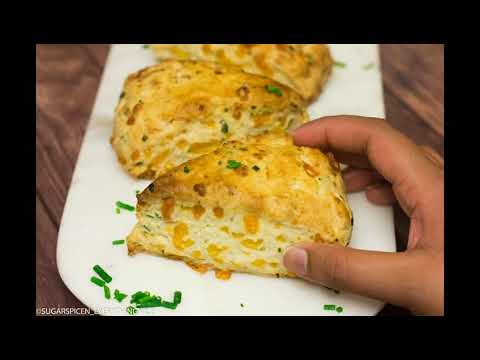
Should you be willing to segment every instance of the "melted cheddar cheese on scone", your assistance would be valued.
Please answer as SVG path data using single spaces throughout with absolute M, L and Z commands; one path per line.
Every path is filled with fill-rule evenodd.
M 129 253 L 146 252 L 184 260 L 188 264 L 199 270 L 215 269 L 226 274 L 233 271 L 282 276 L 289 275 L 282 262 L 282 257 L 289 246 L 302 242 L 321 242 L 347 246 L 351 236 L 353 221 L 338 163 L 330 153 L 326 154 L 317 149 L 295 146 L 288 135 L 280 133 L 269 133 L 250 138 L 245 141 L 228 141 L 212 152 L 187 162 L 162 175 L 138 195 L 137 214 L 138 222 L 127 239 Z
M 297 91 L 306 101 L 311 102 L 319 95 L 331 72 L 333 61 L 328 46 L 324 44 L 167 44 L 152 44 L 151 48 L 159 60 L 170 59 L 186 59 L 210 61 L 241 66 L 247 72 L 266 76 L 279 82 Z
M 146 68 L 131 75 L 126 80 L 115 114 L 115 122 L 111 142 L 120 163 L 129 173 L 136 177 L 153 179 L 168 170 L 186 161 L 212 151 L 224 141 L 241 139 L 249 135 L 255 135 L 267 130 L 286 130 L 309 120 L 302 98 L 295 92 L 289 88 L 265 77 L 246 73 L 238 67 L 205 62 L 168 60 L 160 64 Z

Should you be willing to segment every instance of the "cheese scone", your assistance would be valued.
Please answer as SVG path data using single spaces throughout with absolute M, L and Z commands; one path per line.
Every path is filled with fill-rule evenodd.
M 186 161 L 212 151 L 224 141 L 241 139 L 249 135 L 258 134 L 266 130 L 279 129 L 285 130 L 303 123 L 309 120 L 302 98 L 294 91 L 289 88 L 263 76 L 249 74 L 235 66 L 204 62 L 169 60 L 160 64 L 149 67 L 130 75 L 126 80 L 116 110 L 114 127 L 111 142 L 120 163 L 129 173 L 136 177 L 154 179 L 162 173 Z
M 178 59 L 204 60 L 239 65 L 247 72 L 266 76 L 294 89 L 308 102 L 312 102 L 321 91 L 332 70 L 333 61 L 328 46 L 324 44 L 167 44 L 152 44 L 151 47 L 156 56 L 160 60 L 171 58 Z
M 332 154 L 325 154 L 317 149 L 295 146 L 289 136 L 283 133 L 269 133 L 250 138 L 243 142 L 228 141 L 212 152 L 184 163 L 158 178 L 137 196 L 137 223 L 127 239 L 129 253 L 146 252 L 181 259 L 194 268 L 201 270 L 213 269 L 226 272 L 235 271 L 282 276 L 289 275 L 282 262 L 283 254 L 289 246 L 302 242 L 321 242 L 347 246 L 351 236 L 353 221 L 352 213 L 347 201 L 339 166 Z

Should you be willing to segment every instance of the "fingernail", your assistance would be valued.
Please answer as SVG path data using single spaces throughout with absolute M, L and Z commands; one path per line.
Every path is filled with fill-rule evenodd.
M 308 266 L 308 255 L 305 250 L 301 248 L 294 247 L 287 250 L 285 256 L 287 260 L 285 264 L 289 271 L 291 271 L 299 275 L 306 275 Z

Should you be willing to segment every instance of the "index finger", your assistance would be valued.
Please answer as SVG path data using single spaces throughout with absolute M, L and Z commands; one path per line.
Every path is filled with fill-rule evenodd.
M 335 152 L 350 153 L 354 155 L 363 155 L 367 157 L 371 165 L 395 188 L 401 186 L 406 192 L 413 187 L 420 191 L 431 185 L 435 175 L 433 166 L 422 153 L 419 147 L 402 134 L 391 127 L 382 119 L 342 115 L 321 118 L 308 123 L 296 129 L 293 135 L 294 140 L 297 145 L 316 147 L 325 147 Z

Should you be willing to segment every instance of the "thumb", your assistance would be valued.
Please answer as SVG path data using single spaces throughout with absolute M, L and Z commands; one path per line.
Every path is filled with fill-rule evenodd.
M 416 270 L 411 256 L 406 253 L 392 253 L 373 251 L 367 251 L 348 248 L 336 245 L 314 243 L 298 245 L 289 249 L 283 258 L 284 264 L 288 270 L 307 280 L 340 290 L 344 290 L 354 293 L 385 301 L 395 305 L 408 307 L 415 294 L 415 278 Z

